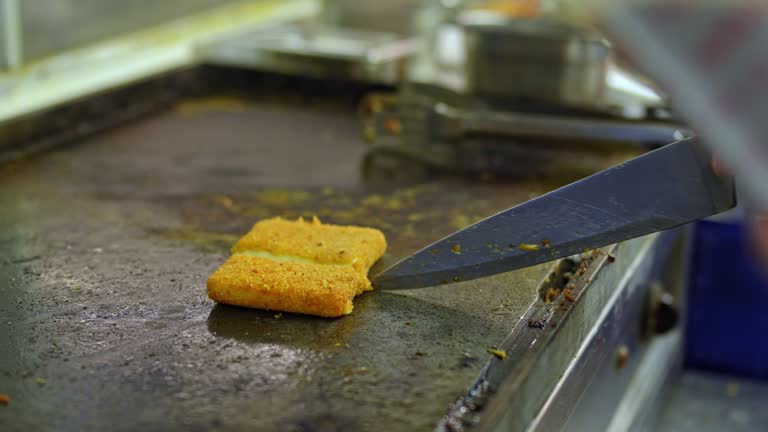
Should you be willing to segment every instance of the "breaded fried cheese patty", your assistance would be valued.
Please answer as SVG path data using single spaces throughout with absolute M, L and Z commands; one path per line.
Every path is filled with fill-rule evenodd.
M 259 222 L 231 248 L 233 255 L 210 276 L 207 284 L 209 297 L 220 303 L 271 310 L 316 315 L 326 317 L 338 317 L 352 312 L 354 297 L 372 288 L 367 276 L 368 270 L 385 252 L 387 244 L 383 232 L 370 228 L 323 224 L 315 217 L 311 223 L 303 220 L 291 221 L 280 218 L 273 218 Z

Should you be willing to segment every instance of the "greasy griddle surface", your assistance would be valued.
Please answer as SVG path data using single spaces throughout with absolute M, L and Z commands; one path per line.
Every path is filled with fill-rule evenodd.
M 227 256 L 230 245 L 258 219 L 278 215 L 289 217 L 318 215 L 326 222 L 372 225 L 385 231 L 391 247 L 384 261 L 389 262 L 486 214 L 525 200 L 546 187 L 534 182 L 497 186 L 444 181 L 373 193 L 360 179 L 359 162 L 364 149 L 353 110 L 336 107 L 289 106 L 260 102 L 251 104 L 215 103 L 212 109 L 180 109 L 133 124 L 27 162 L 5 168 L 0 184 L 0 392 L 13 398 L 9 407 L 0 407 L 0 430 L 138 430 L 141 426 L 153 430 L 421 430 L 430 429 L 471 384 L 489 357 L 485 350 L 501 341 L 536 297 L 536 288 L 547 269 L 543 266 L 476 281 L 414 291 L 368 293 L 356 299 L 354 314 L 335 320 L 214 305 L 205 294 L 205 279 Z

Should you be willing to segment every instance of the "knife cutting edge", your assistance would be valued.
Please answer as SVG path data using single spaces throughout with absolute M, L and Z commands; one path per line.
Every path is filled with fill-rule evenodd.
M 373 284 L 376 288 L 388 290 L 420 288 L 473 279 L 535 265 L 681 225 L 731 209 L 736 205 L 733 178 L 715 175 L 711 166 L 711 156 L 695 136 L 676 142 L 580 180 L 487 218 L 440 240 L 404 259 L 374 277 Z

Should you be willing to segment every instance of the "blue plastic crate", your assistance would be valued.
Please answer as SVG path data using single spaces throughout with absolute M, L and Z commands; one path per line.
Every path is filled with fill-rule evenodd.
M 694 238 L 688 306 L 685 363 L 686 367 L 715 371 L 763 379 L 768 379 L 768 283 L 748 251 L 747 228 L 744 223 L 730 223 L 703 221 L 698 223 L 694 232 Z

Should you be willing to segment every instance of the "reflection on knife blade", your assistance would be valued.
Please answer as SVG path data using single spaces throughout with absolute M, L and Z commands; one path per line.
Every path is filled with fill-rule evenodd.
M 413 255 L 404 259 L 375 277 L 372 282 L 376 288 L 393 290 L 425 287 L 472 279 L 522 268 L 674 227 L 730 209 L 736 204 L 732 178 L 717 176 L 712 170 L 709 155 L 697 138 L 688 138 L 648 153 L 485 219 L 426 247 Z

